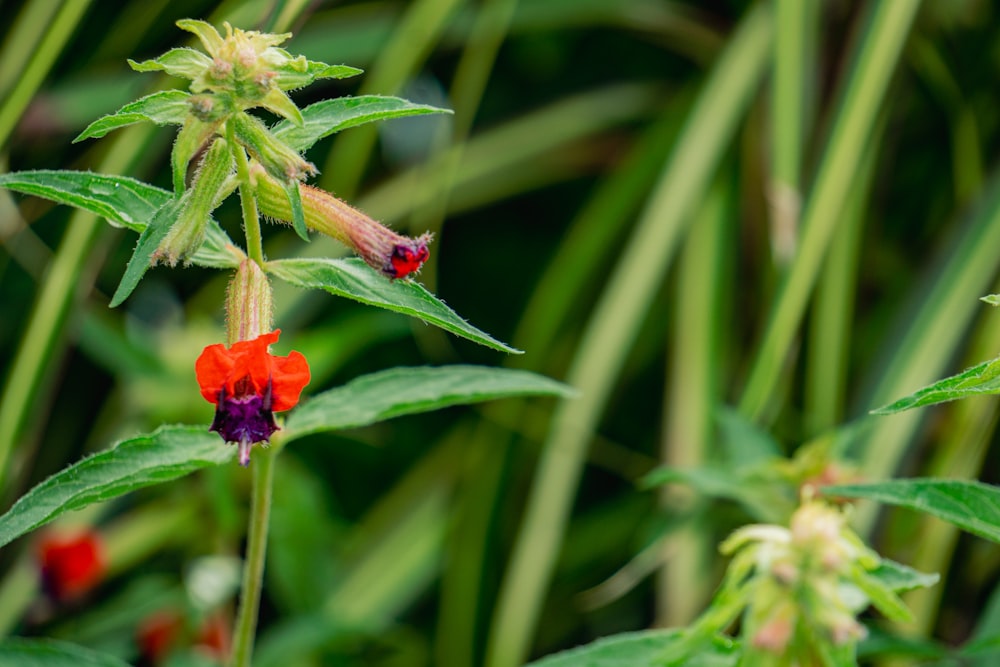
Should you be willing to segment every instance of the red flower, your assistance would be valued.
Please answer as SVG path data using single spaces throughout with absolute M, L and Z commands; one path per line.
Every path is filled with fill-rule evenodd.
M 38 557 L 40 564 L 43 588 L 49 596 L 58 601 L 71 601 L 80 597 L 101 581 L 106 570 L 106 564 L 102 542 L 96 532 L 84 531 L 70 535 L 57 535 L 51 533 L 43 537 L 39 545 Z
M 221 344 L 207 346 L 196 361 L 195 368 L 202 396 L 217 407 L 211 430 L 218 432 L 225 441 L 239 445 L 239 457 L 241 465 L 248 465 L 251 445 L 268 442 L 270 437 L 278 429 L 272 413 L 290 409 L 298 403 L 301 391 L 310 379 L 308 364 L 301 353 L 293 351 L 286 357 L 273 356 L 268 351 L 268 346 L 278 340 L 280 329 L 250 340 L 238 342 L 228 349 Z
M 136 639 L 143 664 L 156 665 L 161 663 L 174 648 L 184 630 L 184 620 L 180 613 L 174 610 L 160 610 L 142 620 L 136 631 Z

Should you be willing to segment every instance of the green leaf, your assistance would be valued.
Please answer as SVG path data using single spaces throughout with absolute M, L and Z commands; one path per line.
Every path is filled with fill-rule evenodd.
M 323 62 L 309 61 L 303 57 L 299 57 L 275 68 L 277 75 L 275 82 L 278 88 L 282 90 L 294 90 L 309 85 L 317 80 L 327 78 L 340 79 L 352 77 L 364 72 L 360 69 L 344 65 L 329 65 Z
M 941 577 L 935 573 L 923 573 L 908 566 L 889 559 L 882 558 L 878 567 L 867 574 L 878 580 L 891 590 L 897 593 L 901 593 L 920 588 L 926 588 L 937 584 Z
M 71 643 L 49 639 L 29 639 L 18 637 L 9 637 L 0 641 L 0 665 L 22 667 L 130 667 L 126 663 L 114 656 L 100 653 Z
M 858 564 L 854 564 L 854 571 L 850 577 L 850 581 L 860 589 L 867 597 L 871 603 L 875 607 L 888 619 L 900 623 L 907 623 L 913 620 L 912 614 L 897 594 L 883 581 L 867 572 Z
M 121 304 L 134 290 L 150 266 L 154 254 L 186 205 L 188 197 L 184 196 L 179 198 L 170 200 L 159 209 L 145 230 L 141 233 L 135 249 L 109 305 L 113 308 Z
M 7 513 L 0 517 L 0 548 L 20 536 L 45 524 L 64 513 L 119 496 L 136 489 L 173 480 L 205 467 L 224 463 L 232 459 L 235 449 L 224 444 L 219 437 L 202 426 L 162 426 L 154 432 L 121 441 L 112 448 L 90 456 L 49 477 L 22 496 Z
M 174 124 L 182 125 L 188 116 L 189 108 L 188 101 L 189 93 L 178 90 L 169 90 L 155 93 L 125 105 L 113 114 L 107 115 L 93 122 L 79 135 L 74 139 L 73 144 L 88 138 L 100 138 L 115 129 L 140 122 L 152 122 L 158 125 Z
M 621 634 L 601 639 L 586 645 L 551 655 L 531 663 L 526 667 L 655 667 L 663 664 L 664 660 L 670 658 L 671 646 L 680 644 L 683 636 L 679 630 L 666 630 L 653 630 Z M 686 667 L 734 667 L 738 664 L 741 652 L 737 644 L 721 638 L 699 644 L 695 651 L 686 657 L 684 663 Z
M 212 58 L 196 50 L 189 48 L 175 48 L 168 51 L 158 58 L 140 62 L 129 59 L 128 63 L 134 71 L 141 72 L 164 71 L 173 76 L 193 80 L 209 70 L 213 65 Z
M 359 259 L 303 259 L 273 260 L 267 263 L 267 271 L 297 286 L 324 290 L 333 294 L 415 317 L 446 330 L 454 334 L 495 349 L 512 353 L 522 352 L 503 343 L 469 324 L 419 284 L 410 280 L 400 280 L 390 281 L 370 268 Z
M 889 415 L 910 409 L 949 401 L 969 396 L 1000 393 L 1000 357 L 974 366 L 957 375 L 938 381 L 906 397 L 899 399 L 891 404 L 872 411 L 872 414 Z
M 321 101 L 311 105 L 302 110 L 304 124 L 300 127 L 288 121 L 283 121 L 272 127 L 272 134 L 300 152 L 307 150 L 320 139 L 347 128 L 371 122 L 409 116 L 439 113 L 453 113 L 449 110 L 427 105 L 413 103 L 401 98 L 375 95 L 364 95 L 352 97 L 343 97 Z
M 290 204 L 292 215 L 293 229 L 300 238 L 308 242 L 310 241 L 305 220 L 305 215 L 298 181 L 293 180 L 286 182 L 281 182 L 282 185 Z
M 914 478 L 873 483 L 827 486 L 821 489 L 825 495 L 868 499 L 921 511 L 949 522 L 966 531 L 995 542 L 1000 542 L 1000 488 L 974 481 Z
M 1000 294 L 991 294 L 986 296 L 980 297 L 980 300 L 990 305 L 995 306 L 1000 306 Z
M 318 432 L 360 427 L 399 416 L 436 410 L 449 406 L 481 402 L 500 398 L 531 395 L 570 397 L 575 392 L 568 386 L 543 376 L 526 371 L 476 366 L 455 365 L 439 367 L 396 368 L 360 377 L 340 387 L 319 394 L 290 414 L 284 428 L 287 440 Z
M 173 196 L 170 192 L 135 179 L 124 176 L 99 174 L 83 171 L 36 170 L 10 173 L 0 175 L 0 186 L 21 193 L 36 196 L 93 213 L 106 219 L 112 226 L 123 227 L 141 233 L 147 229 L 148 223 Z M 238 265 L 242 253 L 214 219 L 208 225 L 205 243 L 192 258 L 192 263 L 213 268 L 229 268 Z
M 0 186 L 15 191 L 36 196 L 91 212 L 107 219 L 112 226 L 125 227 L 140 233 L 146 228 L 146 224 L 170 197 L 170 193 L 135 179 L 123 176 L 112 176 L 83 171 L 38 170 L 11 173 L 0 175 Z
M 707 464 L 702 466 L 686 468 L 662 466 L 651 471 L 639 481 L 640 488 L 648 489 L 667 484 L 686 484 L 708 498 L 729 500 L 740 503 L 755 520 L 770 523 L 784 523 L 794 508 L 792 498 L 788 497 L 788 488 L 761 474 L 766 469 L 758 467 Z

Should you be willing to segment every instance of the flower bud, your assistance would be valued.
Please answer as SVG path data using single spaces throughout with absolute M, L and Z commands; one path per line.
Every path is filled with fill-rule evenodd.
M 240 112 L 231 116 L 227 122 L 230 123 L 237 142 L 244 147 L 253 158 L 260 163 L 271 176 L 282 182 L 298 181 L 317 173 L 316 168 L 271 133 L 260 120 L 244 112 Z
M 226 300 L 226 308 L 228 341 L 230 345 L 242 340 L 250 340 L 272 330 L 273 305 L 272 300 L 272 289 L 268 278 L 255 261 L 250 259 L 244 259 L 238 267 L 229 285 Z
M 223 139 L 217 138 L 206 153 L 195 176 L 192 188 L 183 195 L 185 202 L 178 217 L 154 254 L 152 259 L 154 264 L 162 262 L 174 267 L 180 261 L 187 261 L 201 246 L 204 239 L 210 214 L 219 203 L 218 196 L 232 170 L 232 159 L 227 142 Z
M 332 237 L 348 246 L 370 266 L 390 279 L 400 279 L 417 272 L 429 256 L 428 246 L 433 236 L 427 233 L 415 238 L 400 235 L 324 190 L 303 184 L 299 186 L 307 227 Z M 258 167 L 253 174 L 255 191 L 261 213 L 271 218 L 287 222 L 292 219 L 291 207 L 283 188 Z

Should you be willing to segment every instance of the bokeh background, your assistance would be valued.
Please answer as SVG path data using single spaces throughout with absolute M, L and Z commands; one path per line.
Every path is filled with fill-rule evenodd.
M 130 71 L 125 59 L 143 60 L 190 41 L 173 23 L 187 17 L 294 34 L 286 48 L 314 59 L 362 67 L 362 77 L 316 85 L 292 95 L 301 106 L 331 96 L 378 92 L 452 108 L 456 113 L 354 128 L 323 141 L 307 154 L 322 172 L 316 182 L 399 230 L 436 233 L 431 259 L 418 279 L 471 323 L 526 352 L 510 358 L 393 314 L 277 284 L 281 352 L 302 350 L 313 368 L 312 393 L 394 365 L 469 363 L 526 368 L 571 382 L 581 394 L 566 404 L 537 399 L 459 408 L 296 442 L 279 460 L 258 660 L 259 665 L 513 665 L 608 634 L 688 621 L 704 607 L 725 565 L 715 546 L 735 525 L 787 516 L 798 483 L 813 473 L 865 477 L 930 475 L 995 480 L 995 400 L 987 397 L 875 421 L 866 411 L 997 353 L 1000 315 L 977 298 L 1000 289 L 1000 202 L 994 154 L 1000 138 L 1000 11 L 987 0 L 861 1 L 463 0 L 268 2 L 5 0 L 0 53 L 0 166 L 5 170 L 69 168 L 129 174 L 168 188 L 171 129 L 142 126 L 76 145 L 70 142 L 89 122 L 150 91 L 184 82 Z M 99 219 L 0 191 L 0 448 L 11 455 L 0 489 L 3 508 L 32 485 L 90 452 L 163 423 L 210 423 L 212 409 L 197 393 L 192 362 L 203 346 L 222 339 L 225 275 L 198 268 L 153 269 L 122 308 L 106 308 L 136 240 Z M 75 607 L 40 610 L 33 579 L 30 537 L 0 552 L 1 631 L 56 636 L 139 660 L 141 620 L 163 609 L 180 609 L 192 625 L 215 610 L 231 615 L 247 507 L 248 475 L 234 465 L 129 496 L 68 521 L 95 526 L 107 541 L 111 569 L 105 582 Z M 910 598 L 918 620 L 904 628 L 875 625 L 866 651 L 936 652 L 1000 630 L 992 594 L 1000 562 L 996 547 L 910 514 L 879 515 L 860 506 L 855 522 L 880 553 L 943 576 L 940 586 Z M 268 226 L 265 251 L 273 257 L 345 252 L 329 240 L 302 244 L 288 228 Z M 800 454 L 794 463 L 770 467 L 782 482 L 761 483 L 747 472 L 764 458 Z M 674 485 L 647 489 L 639 480 L 662 464 L 678 468 Z M 216 213 L 232 237 L 240 237 L 235 198 Z M 176 665 L 202 660 L 177 643 Z

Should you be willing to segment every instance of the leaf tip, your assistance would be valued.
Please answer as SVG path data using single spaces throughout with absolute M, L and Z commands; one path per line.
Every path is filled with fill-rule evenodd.
M 995 307 L 1000 306 L 1000 294 L 991 294 L 979 298 L 981 301 Z

